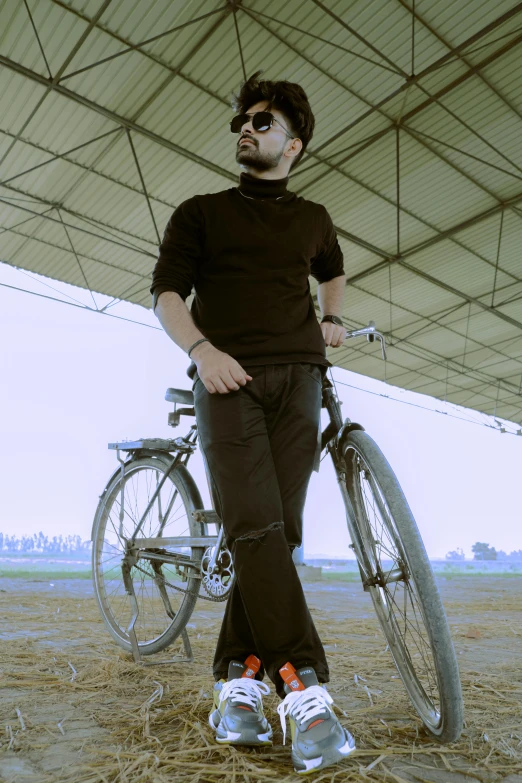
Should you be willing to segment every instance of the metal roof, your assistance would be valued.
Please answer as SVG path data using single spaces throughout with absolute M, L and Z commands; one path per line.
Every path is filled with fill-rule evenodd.
M 389 339 L 388 360 L 383 364 L 375 345 L 355 342 L 326 352 L 335 365 L 510 420 L 522 421 L 522 4 L 506 0 L 436 0 L 415 4 L 413 0 L 193 0 L 0 0 L 0 261 L 148 308 L 150 279 L 164 225 L 177 205 L 192 195 L 222 190 L 237 182 L 238 172 L 228 127 L 231 96 L 245 77 L 262 67 L 263 78 L 296 81 L 305 88 L 317 120 L 313 142 L 290 179 L 290 190 L 327 206 L 344 253 L 347 282 L 343 319 L 354 328 L 373 320 Z

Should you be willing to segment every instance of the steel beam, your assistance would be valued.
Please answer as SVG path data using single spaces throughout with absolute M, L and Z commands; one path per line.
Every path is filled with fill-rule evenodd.
M 5 152 L 0 161 L 0 165 L 3 163 L 11 151 L 17 139 L 21 135 L 36 113 L 50 92 L 55 79 L 58 79 L 63 71 L 81 47 L 103 13 L 113 0 L 104 0 L 100 8 L 84 30 L 81 36 L 55 76 L 48 79 L 44 78 L 47 89 L 19 130 L 15 139 Z
M 243 54 L 238 23 L 237 18 L 237 8 L 234 3 L 233 10 L 233 18 L 238 46 L 242 69 L 243 74 L 243 78 L 246 83 L 247 80 L 247 74 Z
M 522 181 L 522 176 L 509 171 L 492 163 L 467 152 L 444 141 L 436 138 L 411 126 L 407 126 L 409 133 L 415 135 L 419 135 L 462 155 L 480 163 L 485 166 L 492 168 L 506 175 Z M 515 168 L 522 172 L 522 168 L 513 163 Z
M 434 245 L 443 240 L 448 238 L 457 233 L 497 214 L 507 207 L 522 201 L 522 192 L 508 199 L 502 204 L 492 207 L 441 232 L 439 236 L 431 238 L 411 247 L 402 254 L 401 258 L 410 257 L 418 252 Z
M 32 148 L 45 153 L 52 157 L 42 162 L 0 181 L 0 186 L 4 186 L 16 179 L 41 168 L 67 156 L 96 142 L 113 134 L 123 132 L 119 127 L 98 136 L 61 153 L 52 152 L 32 142 L 22 138 L 7 131 L 0 129 L 0 133 L 19 141 L 23 144 L 26 144 Z M 86 169 L 88 167 L 75 161 L 70 161 L 66 159 L 66 162 L 82 167 Z M 116 184 L 121 184 L 117 180 L 107 177 Z
M 161 238 L 158 229 L 146 186 L 133 141 L 129 130 L 126 128 L 126 133 L 139 176 L 148 207 L 152 222 L 155 231 L 158 244 L 159 246 L 161 243 Z
M 137 321 L 110 313 L 103 310 L 92 308 L 86 305 L 78 304 L 74 302 L 65 301 L 56 297 L 49 296 L 44 294 L 19 287 L 0 282 L 0 286 L 9 289 L 29 294 L 52 301 L 92 312 L 98 314 L 144 326 L 159 331 L 163 331 L 161 327 L 157 327 L 152 325 Z
M 458 86 L 517 44 L 522 39 L 522 35 L 510 42 L 489 56 L 448 85 L 447 85 L 432 96 L 420 83 L 421 79 L 438 68 L 458 50 L 464 49 L 469 45 L 490 32 L 498 26 L 522 11 L 522 3 L 518 4 L 501 16 L 449 53 L 416 75 L 410 75 L 405 71 L 399 68 L 381 52 L 331 10 L 326 7 L 320 0 L 311 0 L 322 9 L 353 35 L 397 69 L 405 79 L 406 83 L 394 93 L 393 97 L 414 84 L 429 96 L 428 100 L 405 115 L 402 121 L 406 121 L 434 102 L 438 103 L 438 99 Z M 333 138 L 322 145 L 321 149 L 339 136 L 339 133 Z M 384 104 L 380 103 L 375 108 L 379 108 Z M 447 111 L 447 107 L 441 106 Z M 296 52 L 305 58 L 301 53 Z
M 188 152 L 179 148 L 161 137 L 158 137 L 146 129 L 139 126 L 133 127 L 132 122 L 109 111 L 80 96 L 76 95 L 72 92 L 72 98 L 94 110 L 99 111 L 110 119 L 128 129 L 132 128 L 137 132 L 149 136 L 154 141 L 168 147 L 180 155 Z M 48 80 L 36 74 L 34 74 L 23 67 L 11 61 L 7 67 L 12 67 L 30 78 L 34 78 L 44 84 L 48 84 Z M 338 233 L 348 239 L 369 248 L 369 244 L 350 234 L 349 233 L 339 229 Z M 196 156 L 192 153 L 189 153 L 189 157 L 199 163 L 215 170 L 216 168 L 207 161 Z M 70 98 L 70 92 L 59 85 L 54 89 Z M 233 175 L 226 171 L 218 168 L 218 173 L 231 179 Z M 381 252 L 380 256 L 390 261 L 388 254 Z M 468 296 L 459 291 L 456 295 L 461 295 L 469 301 Z M 6 63 L 6 58 L 0 58 L 0 62 Z M 432 278 L 436 285 L 439 282 Z M 494 313 L 502 318 L 502 314 Z M 443 234 L 441 238 L 445 238 Z M 418 273 L 417 269 L 414 273 Z
M 101 230 L 105 230 L 106 234 L 101 234 L 97 235 L 101 239 L 107 239 L 108 235 L 115 236 L 117 232 L 132 237 L 133 240 L 139 241 L 147 244 L 151 244 L 150 240 L 145 237 L 137 235 L 113 225 L 105 223 L 101 221 L 76 212 L 67 208 L 61 203 L 50 202 L 40 197 L 36 197 L 31 194 L 19 189 L 10 186 L 6 186 L 6 190 L 12 190 L 14 193 L 24 195 L 36 203 L 50 206 L 52 208 L 58 207 L 65 213 Z M 10 202 L 24 201 L 24 199 L 18 199 L 14 196 L 4 196 L 4 203 L 8 204 L 14 209 L 19 208 L 19 204 Z M 129 239 L 125 246 L 134 251 L 141 253 L 147 253 L 147 251 Z M 128 188 L 141 196 L 143 195 L 139 190 L 132 188 Z M 158 200 L 158 202 L 173 209 L 172 205 L 166 203 Z M 42 213 L 33 213 L 38 216 Z M 6 228 L 9 230 L 15 226 Z
M 130 287 L 132 289 L 136 285 L 140 285 L 143 287 L 132 293 L 135 295 L 150 288 L 150 275 L 144 275 L 129 269 L 123 268 L 113 263 L 90 256 L 84 253 L 79 255 L 84 259 L 124 274 L 137 279 Z M 54 243 L 23 234 L 13 230 L 13 233 L 22 237 L 27 241 L 37 241 L 48 247 L 67 253 L 71 253 L 70 250 Z M 23 272 L 27 267 L 22 268 L 12 262 L 11 265 Z M 28 269 L 27 272 L 38 274 L 37 270 Z M 21 248 L 17 248 L 14 258 L 19 254 Z M 108 293 L 103 295 L 109 296 L 112 294 Z M 146 285 L 142 285 L 145 281 Z
M 418 316 L 424 320 L 429 322 L 429 326 L 435 326 L 436 328 L 445 329 L 452 334 L 460 338 L 465 338 L 462 333 L 453 328 L 451 324 L 442 324 L 431 316 L 426 315 L 424 316 L 402 305 L 395 305 L 400 309 L 405 312 Z M 390 349 L 397 347 L 403 343 L 421 350 L 429 350 L 416 345 L 412 340 L 416 333 L 403 338 L 399 338 L 389 344 Z M 513 361 L 513 357 L 503 353 L 503 352 L 479 341 L 472 337 L 467 338 L 480 347 L 476 350 L 488 349 L 493 350 L 499 355 L 503 356 L 503 361 L 509 360 Z M 386 301 L 384 297 L 362 288 L 358 286 L 353 286 L 358 290 L 362 291 L 365 294 L 381 301 Z M 446 357 L 443 357 L 433 351 L 428 351 L 433 355 L 437 357 L 439 363 L 447 361 Z M 491 378 L 484 372 L 483 377 L 479 380 L 485 380 L 491 384 Z M 466 373 L 477 372 L 471 367 L 465 367 Z M 348 350 L 350 347 L 347 343 L 344 347 Z M 401 329 L 409 327 L 406 323 Z M 469 355 L 475 352 L 475 349 L 467 354 Z M 499 378 L 493 378 L 496 384 Z M 465 306 L 465 301 L 461 306 Z M 446 317 L 442 314 L 441 318 Z
M 223 12 L 224 8 L 220 7 L 194 18 L 182 24 L 144 40 L 136 44 L 132 44 L 127 40 L 102 25 L 98 24 L 97 27 L 126 45 L 126 48 L 94 62 L 75 71 L 70 72 L 64 75 L 60 79 L 61 82 L 105 64 L 125 55 L 131 52 L 137 52 L 146 56 L 155 62 L 168 70 L 174 71 L 175 69 L 160 58 L 150 52 L 141 50 L 146 46 L 194 24 L 201 22 L 212 16 Z M 50 0 L 55 4 L 72 13 L 83 20 L 90 20 L 87 16 L 63 2 L 56 0 Z
M 516 13 L 518 13 L 517 7 L 516 7 L 500 17 L 481 31 L 477 33 L 458 47 L 458 49 L 463 49 L 470 44 L 489 32 L 497 26 L 505 21 Z M 420 79 L 436 67 L 440 67 L 440 64 L 446 60 L 448 56 L 445 56 L 437 61 L 415 77 L 415 80 Z M 128 44 L 129 43 L 119 36 L 118 36 L 106 28 L 101 25 L 97 24 L 96 25 L 99 29 L 103 29 L 107 34 L 111 35 L 119 40 L 124 41 Z M 78 16 L 79 13 L 60 2 L 60 0 L 52 0 L 57 4 L 70 10 Z M 176 68 L 176 72 L 180 75 L 183 76 L 180 71 L 182 64 Z M 155 58 L 165 67 L 169 67 L 172 71 L 172 66 L 167 66 L 159 61 L 159 58 Z M 79 14 L 87 21 L 89 21 L 89 17 Z M 388 100 L 395 95 L 395 91 L 391 96 L 389 96 L 385 99 Z M 474 66 L 475 70 L 479 69 L 482 66 L 480 65 Z M 203 88 L 200 84 L 193 83 L 201 89 Z M 359 99 L 364 100 L 361 96 L 357 96 Z M 345 89 L 347 89 L 345 85 L 340 85 Z M 373 105 L 366 101 L 373 109 Z M 249 9 L 241 9 L 246 12 Z M 273 31 L 268 30 L 273 35 L 274 35 Z M 288 46 L 289 46 L 288 42 L 283 41 Z M 316 153 L 308 153 L 315 156 Z M 302 54 L 296 50 L 295 50 L 298 54 Z M 519 4 L 521 9 L 522 8 L 522 4 Z M 281 37 L 276 36 L 282 41 Z M 130 44 L 128 45 L 132 47 L 134 45 Z M 216 97 L 219 99 L 219 96 L 213 96 Z M 331 77 L 329 74 L 325 74 Z M 295 172 L 299 174 L 299 171 Z
M 340 228 L 336 228 L 337 233 L 347 239 L 369 250 L 384 259 L 382 262 L 347 279 L 346 284 L 352 284 L 359 280 L 384 268 L 390 263 L 398 263 L 418 275 L 468 301 L 472 301 L 515 326 L 522 328 L 521 324 L 513 319 L 460 291 L 449 286 L 405 263 L 396 257 L 391 257 L 383 250 Z M 470 219 L 442 233 L 438 236 L 404 252 L 401 257 L 401 260 L 437 242 L 450 237 L 452 233 L 455 233 L 475 223 L 485 219 L 503 208 L 502 204 Z M 522 193 L 505 204 L 514 203 L 522 199 Z M 99 237 L 109 241 L 114 241 L 104 237 Z M 77 227 L 71 226 L 77 230 L 84 230 Z M 31 212 L 26 208 L 22 208 L 26 211 Z M 143 252 L 148 255 L 153 255 Z
M 433 149 L 421 139 L 417 138 L 415 130 L 414 132 L 417 142 L 421 144 L 442 160 L 482 189 L 501 204 L 502 203 L 499 197 L 477 182 L 469 175 L 458 167 L 453 162 L 449 161 L 436 150 Z M 121 129 L 117 128 L 101 136 L 80 145 L 67 152 L 60 154 L 55 154 L 53 158 L 17 174 L 0 184 L 5 184 L 31 171 L 39 168 L 53 162 L 56 158 L 62 158 L 70 152 L 82 148 L 107 135 L 120 131 Z M 92 167 L 88 167 L 75 161 L 67 161 L 72 164 L 107 179 L 112 182 L 133 192 L 140 193 L 138 189 L 124 183 L 120 182 L 98 170 Z M 376 249 L 370 247 L 359 238 L 353 235 L 352 241 L 365 247 L 376 253 Z M 406 210 L 408 214 L 424 223 L 437 232 L 438 229 L 417 216 L 410 211 Z M 42 148 L 27 140 L 21 140 L 25 143 L 48 154 L 54 154 Z M 490 264 L 489 260 L 483 257 L 474 250 L 464 248 L 469 252 L 475 255 L 485 262 Z M 521 282 L 511 272 L 501 269 L 499 269 L 518 282 Z M 156 199 L 158 202 L 170 207 L 173 206 L 161 200 Z M 406 126 L 402 128 L 409 133 L 410 129 Z M 358 182 L 363 187 L 369 188 L 362 182 Z M 383 198 L 378 192 L 371 190 L 377 195 Z M 516 214 L 519 214 L 515 208 L 511 207 Z M 335 229 L 341 234 L 341 229 Z M 390 199 L 386 199 L 391 203 L 393 203 Z
M 465 170 L 456 165 L 455 163 L 447 158 L 438 150 L 434 148 L 422 138 L 419 138 L 419 132 L 416 130 L 402 124 L 401 126 L 404 131 L 410 135 L 415 141 L 423 146 L 434 155 L 461 175 L 500 204 L 504 204 L 502 198 L 496 193 L 479 181 Z M 518 217 L 522 217 L 522 213 L 512 204 L 509 208 Z
M 93 295 L 91 287 L 88 281 L 84 270 L 77 253 L 66 225 L 63 220 L 59 209 L 56 209 L 57 213 L 59 217 L 61 223 L 64 229 L 69 244 L 72 252 L 75 258 L 85 283 L 86 287 L 89 291 L 93 300 L 96 310 L 98 310 L 98 307 Z
M 505 208 L 517 203 L 522 200 L 522 194 L 518 194 L 502 204 L 500 204 L 470 218 L 442 232 L 437 236 L 410 248 L 398 256 L 391 257 L 382 250 L 376 247 L 374 251 L 376 255 L 380 255 L 384 260 L 346 279 L 346 284 L 350 285 L 385 268 L 391 263 L 395 263 L 447 290 L 467 300 L 477 304 L 482 308 L 522 329 L 522 324 L 514 320 L 474 298 L 454 288 L 406 263 L 404 259 L 410 257 L 423 250 L 451 237 L 452 235 L 486 219 L 496 214 Z M 337 231 L 342 235 L 342 229 Z
M 522 323 L 511 317 L 467 294 L 420 270 L 401 260 L 396 263 L 404 268 L 431 283 L 446 290 L 451 293 L 464 299 L 470 303 L 475 304 L 483 310 L 510 324 L 518 329 L 522 330 Z
M 265 25 L 261 25 L 266 29 L 279 40 L 294 50 L 294 51 L 316 67 L 318 67 L 316 64 L 306 58 L 303 54 L 286 42 L 283 41 L 283 39 L 272 31 L 268 29 Z M 329 172 L 323 173 L 325 174 L 320 175 L 310 182 L 308 182 L 302 189 L 301 187 L 300 194 L 306 189 L 310 187 L 325 176 L 329 175 Z M 343 175 L 351 179 L 355 179 L 347 175 L 343 170 L 339 169 L 339 166 L 342 165 L 342 162 L 336 165 L 331 164 L 329 161 L 324 161 L 325 165 L 327 165 L 330 169 L 332 168 L 338 171 Z M 497 52 L 495 52 L 488 57 L 481 63 L 477 66 L 474 66 L 475 71 L 478 68 L 483 67 L 484 64 L 488 63 L 497 57 Z M 508 13 L 501 17 L 503 21 L 504 21 L 514 15 L 516 9 L 511 9 Z M 515 39 L 515 42 L 512 41 L 508 44 L 501 50 L 502 52 L 512 47 L 518 40 L 522 40 L 522 36 L 519 36 L 520 39 Z M 359 149 L 354 153 L 348 157 L 353 157 L 361 152 L 368 146 L 374 142 L 370 142 L 371 143 Z M 496 26 L 499 20 L 496 20 L 495 23 L 492 23 L 485 28 L 488 32 Z M 431 66 L 416 77 L 415 79 L 421 78 L 420 77 L 425 74 L 433 68 L 435 64 Z M 422 220 L 412 213 L 405 209 L 406 212 L 422 222 L 426 225 L 430 225 L 424 220 Z M 405 116 L 402 121 L 407 118 L 413 116 L 418 110 L 416 109 L 406 115 Z M 345 27 L 346 25 L 340 20 L 331 12 L 327 9 L 324 9 L 332 16 L 342 23 Z M 359 184 L 372 192 L 375 192 L 364 183 L 362 182 L 357 184 Z M 346 236 L 340 229 L 336 227 L 336 231 L 340 234 Z M 322 4 L 316 0 L 312 0 L 319 6 L 324 8 Z M 471 37 L 473 38 L 468 40 L 477 40 L 477 36 L 480 34 L 475 34 L 477 35 Z M 441 233 L 436 227 L 430 226 L 432 228 L 440 234 Z M 467 252 L 471 252 L 477 256 L 476 252 L 475 252 L 466 248 Z M 334 80 L 338 83 L 345 89 L 348 89 L 337 80 Z M 385 135 L 386 131 L 377 137 L 380 138 Z M 522 3 L 521 3 L 518 10 L 522 10 Z M 501 155 L 501 153 L 493 147 L 497 153 Z M 394 127 L 396 127 L 395 125 L 391 125 L 389 130 Z M 477 135 L 473 129 L 469 129 L 476 135 Z M 352 90 L 348 90 L 350 93 L 354 94 Z M 427 106 L 426 101 L 422 106 Z M 383 198 L 382 194 L 376 194 Z M 462 48 L 467 43 L 462 44 Z M 469 75 L 473 75 L 473 73 L 469 72 Z M 438 96 L 433 96 L 435 100 Z M 319 149 L 323 149 L 324 145 Z M 407 74 L 404 75 L 409 78 Z M 390 199 L 387 200 L 392 203 Z M 366 42 L 364 38 L 362 40 Z M 440 58 L 443 60 L 446 58 Z M 358 240 L 356 244 L 359 244 Z M 447 107 L 442 107 L 445 109 Z M 486 260 L 485 258 L 481 260 Z M 327 76 L 326 72 L 324 72 Z M 356 96 L 359 97 L 361 96 Z M 516 164 L 511 164 L 514 165 Z M 351 32 L 351 28 L 350 29 Z
M 413 109 L 401 118 L 401 124 L 403 124 L 433 103 L 438 103 L 438 99 L 449 92 L 475 74 L 474 70 L 470 70 L 436 93 L 423 103 Z M 353 122 L 322 145 L 310 155 L 318 156 L 318 152 L 322 151 L 326 146 L 339 138 L 373 113 L 373 109 L 362 115 Z M 495 60 L 522 40 L 521 35 L 474 67 L 475 69 L 484 67 Z M 369 141 L 366 146 L 352 153 L 337 164 L 339 166 L 360 154 L 394 129 L 396 124 L 390 121 L 390 125 L 373 141 Z M 380 110 L 389 100 L 411 86 L 408 82 L 373 107 L 390 120 L 390 118 Z M 311 183 L 307 183 L 307 188 L 329 174 L 329 172 L 325 172 L 314 179 Z M 482 137 L 470 126 L 466 126 L 475 135 L 483 141 Z M 500 155 L 505 158 L 493 145 L 486 143 Z M 350 90 L 336 80 L 333 80 L 345 89 L 353 94 Z M 304 60 L 308 59 L 297 50 L 295 50 Z M 449 112 L 449 110 L 441 104 L 441 108 Z M 459 122 L 465 124 L 460 118 L 456 117 Z M 511 164 L 516 167 L 514 163 L 506 158 Z M 361 101 L 365 99 L 357 96 Z M 313 65 L 317 67 L 314 63 L 308 60 Z M 419 84 L 419 89 L 423 89 Z
M 396 1 L 412 15 L 412 21 L 417 19 L 424 28 L 426 29 L 446 47 L 452 55 L 459 59 L 466 67 L 474 70 L 475 74 L 508 108 L 520 118 L 522 118 L 522 114 L 493 84 L 489 82 L 480 69 L 475 67 L 468 59 L 467 55 L 473 52 L 464 53 L 459 47 L 452 47 L 439 32 L 426 21 L 415 9 L 415 0 L 413 0 L 413 8 L 410 8 L 404 0 L 398 0 Z M 522 4 L 519 4 L 517 14 L 522 8 Z M 513 32 L 506 34 L 511 35 Z
M 217 167 L 205 160 L 179 147 L 164 139 L 153 134 L 154 138 L 153 140 L 159 143 L 163 142 L 165 146 L 168 146 L 172 149 L 180 154 L 185 154 L 189 157 L 202 165 L 205 165 L 215 170 Z M 132 121 L 126 119 L 121 117 L 113 117 L 114 121 L 117 122 L 126 123 L 125 127 L 129 128 L 132 127 Z M 232 179 L 236 179 L 236 176 L 225 170 L 218 168 L 218 173 L 222 175 Z M 107 115 L 108 110 L 104 109 L 104 107 L 100 107 L 97 105 L 89 101 L 87 102 L 93 105 L 89 106 L 94 110 L 100 110 Z M 338 167 L 333 165 L 326 161 L 324 161 L 326 165 L 339 171 Z M 81 96 L 76 96 L 76 94 L 72 94 L 82 102 L 88 101 L 86 100 Z M 135 130 L 138 132 L 142 132 L 142 130 L 147 131 L 140 126 L 136 126 Z M 309 187 L 311 183 L 309 183 L 304 187 Z M 43 83 L 48 80 L 43 79 Z M 340 172 L 346 176 L 345 172 Z M 43 76 L 39 78 L 42 80 Z M 146 132 L 149 134 L 152 132 Z M 1 57 L 0 60 L 1 63 Z
M 396 67 L 390 67 L 365 56 L 353 50 L 351 50 L 332 41 L 317 35 L 307 30 L 305 30 L 280 19 L 273 17 L 256 9 L 249 9 L 257 16 L 263 17 L 268 20 L 306 36 L 332 47 L 363 61 L 397 75 L 402 75 L 400 70 Z
M 53 79 L 52 78 L 52 74 L 45 53 L 42 43 L 35 24 L 31 11 L 28 4 L 27 0 L 23 0 L 26 9 L 30 20 L 31 25 L 35 34 L 42 57 L 45 63 L 49 78 Z
M 419 359 L 428 363 L 418 367 L 401 365 L 397 359 L 392 359 L 388 356 L 387 364 L 395 366 L 406 373 L 412 373 L 427 379 L 427 384 L 435 384 L 441 380 L 428 374 L 425 370 L 434 366 L 446 367 L 449 363 L 453 363 L 452 359 L 446 360 L 433 352 L 413 346 L 403 344 L 397 347 L 397 351 L 408 357 Z M 336 360 L 337 366 L 343 367 L 341 363 L 354 353 L 360 354 L 363 359 L 371 358 L 366 350 L 363 350 L 351 345 L 345 345 L 342 350 L 345 355 L 343 359 Z M 495 378 L 493 384 L 489 381 L 485 381 L 475 375 L 462 371 L 461 366 L 457 364 L 457 371 L 453 378 L 461 377 L 482 383 L 487 383 L 490 388 L 494 387 L 496 392 L 498 379 Z M 456 390 L 449 395 L 468 391 L 454 382 L 450 385 Z M 484 396 L 494 403 L 495 398 L 485 394 Z M 390 381 L 395 382 L 397 376 Z M 511 388 L 507 390 L 512 394 Z
M 394 91 L 376 106 L 372 104 L 361 96 L 356 96 L 370 107 L 370 111 L 346 127 L 341 134 L 345 133 L 398 94 L 420 79 L 440 67 L 446 62 L 450 60 L 453 54 L 464 50 L 517 14 L 522 10 L 521 2 L 460 44 L 449 53 L 440 58 L 414 77 L 408 77 L 408 84 L 403 85 L 398 91 Z M 138 48 L 140 44 L 133 44 L 128 40 L 97 21 L 94 26 L 102 31 L 107 35 L 124 44 L 130 49 Z M 180 77 L 224 104 L 229 105 L 222 97 L 211 91 L 205 86 L 177 70 Z M 93 21 L 89 16 L 71 7 L 61 0 L 52 0 L 53 3 L 61 7 L 89 24 Z M 172 66 L 150 53 L 138 49 L 142 55 L 156 62 L 168 70 L 173 70 Z M 336 140 L 340 134 L 336 134 L 315 151 L 316 154 L 325 146 Z M 260 13 L 251 9 L 242 7 L 241 10 L 250 15 Z M 481 64 L 477 64 L 474 69 L 480 69 Z M 290 45 L 279 37 L 275 36 L 287 45 Z M 296 53 L 302 56 L 298 50 L 294 49 Z M 273 31 L 264 26 L 273 35 Z M 278 19 L 279 24 L 285 24 Z M 394 70 L 399 71 L 395 65 Z
M 131 245 L 125 244 L 105 235 L 97 234 L 82 227 L 71 224 L 65 224 L 69 229 L 80 232 L 120 247 L 140 254 L 150 258 L 156 258 L 156 255 L 143 249 L 137 248 Z M 19 205 L 14 205 L 5 199 L 0 198 L 0 202 L 24 212 L 26 212 L 35 216 L 62 225 L 60 221 L 48 215 L 36 212 L 27 207 Z M 61 207 L 61 205 L 51 204 L 49 202 L 41 201 L 52 208 Z M 129 270 L 117 267 L 113 267 L 132 274 L 137 274 Z M 106 263 L 93 258 L 99 263 Z M 106 265 L 113 266 L 111 264 Z
M 47 78 L 0 54 L 0 64 L 26 78 L 47 87 L 58 94 L 103 116 L 125 129 L 131 130 L 168 149 L 173 152 L 198 164 L 229 180 L 237 181 L 237 176 L 225 169 L 180 146 L 123 116 L 79 94 L 72 91 L 60 84 L 51 85 Z

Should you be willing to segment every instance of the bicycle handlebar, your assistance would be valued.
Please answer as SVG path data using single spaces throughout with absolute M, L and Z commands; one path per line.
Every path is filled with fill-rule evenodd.
M 386 341 L 383 334 L 376 330 L 375 323 L 376 322 L 370 321 L 367 327 L 363 327 L 363 328 L 346 332 L 345 339 L 349 339 L 366 335 L 368 342 L 373 342 L 377 338 L 381 343 L 382 357 L 385 362 L 387 358 L 386 349 Z

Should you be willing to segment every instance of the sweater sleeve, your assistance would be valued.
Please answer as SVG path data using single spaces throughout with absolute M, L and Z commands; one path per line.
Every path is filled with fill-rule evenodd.
M 311 260 L 310 269 L 310 273 L 319 283 L 323 283 L 344 274 L 344 263 L 343 254 L 339 245 L 333 223 L 327 210 L 323 206 L 324 212 L 324 218 L 325 226 L 323 242 L 318 254 Z
M 166 291 L 173 291 L 178 293 L 184 301 L 190 294 L 196 280 L 200 261 L 203 253 L 204 237 L 204 223 L 202 214 L 195 198 L 193 197 L 178 205 L 168 222 L 159 249 L 158 260 L 152 273 L 152 285 L 150 291 L 153 297 L 153 309 L 155 309 L 159 295 Z

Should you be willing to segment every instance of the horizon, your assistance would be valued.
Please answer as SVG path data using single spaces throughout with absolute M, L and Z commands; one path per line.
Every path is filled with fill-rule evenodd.
M 55 557 L 59 555 L 70 556 L 83 554 L 91 558 L 91 547 L 85 547 L 86 544 L 91 543 L 91 539 L 82 539 L 77 535 L 64 536 L 60 535 L 50 538 L 42 531 L 18 537 L 0 530 L 0 558 L 11 555 L 20 556 L 24 555 L 45 554 Z M 443 556 L 429 557 L 430 561 L 461 562 L 497 562 L 502 561 L 502 557 L 488 558 L 460 556 L 451 557 L 457 550 L 450 550 Z M 80 545 L 73 549 L 64 549 L 42 548 L 9 550 L 5 548 L 6 539 L 11 543 L 22 544 L 36 539 L 44 547 L 49 547 L 55 542 L 61 545 L 65 545 L 75 543 Z M 350 556 L 351 552 L 344 555 L 305 551 L 304 559 L 351 561 L 356 562 L 355 556 Z M 509 552 L 492 547 L 488 542 L 475 542 L 475 544 L 484 543 L 494 551 L 496 556 L 500 555 L 517 562 L 522 562 L 522 549 L 514 550 Z

